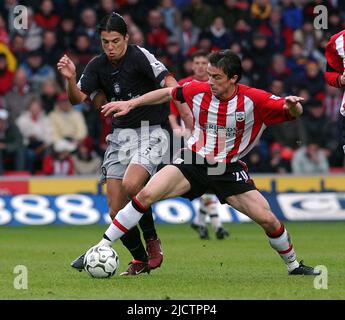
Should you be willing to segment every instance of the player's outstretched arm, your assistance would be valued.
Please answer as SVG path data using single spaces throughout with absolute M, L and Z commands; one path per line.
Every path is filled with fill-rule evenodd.
M 65 54 L 59 61 L 57 64 L 57 68 L 59 72 L 63 75 L 66 81 L 66 88 L 68 95 L 71 104 L 77 104 L 82 102 L 87 99 L 87 95 L 82 92 L 78 87 L 76 81 L 76 68 L 74 64 L 70 58 Z
M 296 118 L 300 116 L 303 112 L 303 108 L 300 102 L 304 100 L 304 98 L 296 96 L 288 96 L 286 97 L 285 98 L 285 102 L 284 107 L 289 110 L 291 116 L 292 116 Z
M 145 105 L 158 104 L 170 101 L 172 98 L 171 93 L 173 89 L 171 86 L 167 88 L 160 89 L 153 91 L 149 92 L 137 98 L 126 101 L 117 101 L 108 103 L 103 106 L 101 112 L 106 116 L 110 115 L 111 113 L 115 113 L 114 116 L 115 117 L 123 116 L 133 109 Z

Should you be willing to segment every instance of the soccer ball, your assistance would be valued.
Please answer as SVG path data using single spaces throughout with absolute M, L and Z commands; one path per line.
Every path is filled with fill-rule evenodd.
M 116 252 L 112 247 L 104 246 L 97 246 L 97 245 L 90 248 L 86 253 L 84 259 L 84 268 L 92 277 L 97 278 L 108 278 L 114 275 L 119 266 L 119 258 Z

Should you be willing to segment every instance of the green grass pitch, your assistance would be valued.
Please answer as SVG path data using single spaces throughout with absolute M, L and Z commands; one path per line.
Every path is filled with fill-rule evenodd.
M 85 272 L 78 273 L 70 267 L 70 261 L 90 247 L 98 242 L 107 226 L 68 226 L 0 227 L 0 299 L 132 299 L 196 299 L 200 300 L 227 299 L 345 299 L 345 252 L 344 248 L 345 238 L 345 222 L 303 222 L 301 223 L 286 223 L 299 259 L 304 259 L 307 265 L 326 265 L 328 273 L 328 289 L 314 289 L 314 277 L 298 276 L 288 276 L 286 268 L 281 259 L 270 247 L 266 237 L 261 228 L 254 224 L 227 224 L 226 228 L 231 231 L 231 237 L 224 240 L 216 240 L 212 232 L 212 240 L 199 240 L 196 233 L 187 225 L 158 225 L 157 229 L 161 238 L 165 255 L 164 262 L 161 268 L 137 277 L 121 278 L 118 274 L 126 269 L 131 257 L 119 241 L 114 246 L 120 257 L 120 268 L 116 275 L 109 279 L 93 279 Z M 28 271 L 28 288 L 19 290 L 14 288 L 14 280 L 21 275 L 13 272 L 16 265 L 25 265 Z

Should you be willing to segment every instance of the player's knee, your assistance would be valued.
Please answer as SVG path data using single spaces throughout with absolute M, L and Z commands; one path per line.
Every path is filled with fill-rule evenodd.
M 140 192 L 137 197 L 140 202 L 141 202 L 143 206 L 148 207 L 154 202 L 154 197 L 152 191 L 147 188 L 143 188 Z
M 266 232 L 273 232 L 280 228 L 280 223 L 279 221 L 269 208 L 262 208 L 261 210 L 260 219 L 259 223 Z
M 123 183 L 122 185 L 126 193 L 130 198 L 136 195 L 137 195 L 141 188 L 138 184 L 131 181 L 123 181 Z

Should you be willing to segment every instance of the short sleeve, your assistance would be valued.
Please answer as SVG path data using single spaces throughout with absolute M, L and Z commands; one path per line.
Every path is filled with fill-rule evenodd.
M 141 56 L 140 60 L 138 56 L 137 67 L 139 72 L 144 74 L 147 76 L 159 86 L 162 87 L 166 86 L 165 85 L 165 78 L 169 73 L 167 69 L 162 62 L 158 61 L 155 56 L 145 49 L 140 47 L 137 47 L 140 51 L 142 54 L 142 58 Z
M 261 116 L 265 125 L 269 125 L 282 122 L 294 120 L 295 119 L 285 107 L 284 109 L 285 98 L 280 97 L 276 96 L 271 93 L 258 89 L 250 88 L 246 93 L 253 101 Z
M 98 76 L 96 70 L 94 62 L 94 60 L 91 60 L 85 68 L 77 84 L 78 87 L 81 91 L 89 96 L 96 92 L 100 89 L 99 86 Z
M 205 82 L 193 81 L 187 84 L 182 86 L 176 87 L 173 89 L 172 94 L 173 99 L 182 102 L 186 102 L 191 109 L 192 109 L 193 103 L 193 99 L 195 95 L 205 93 L 210 93 L 209 85 Z

